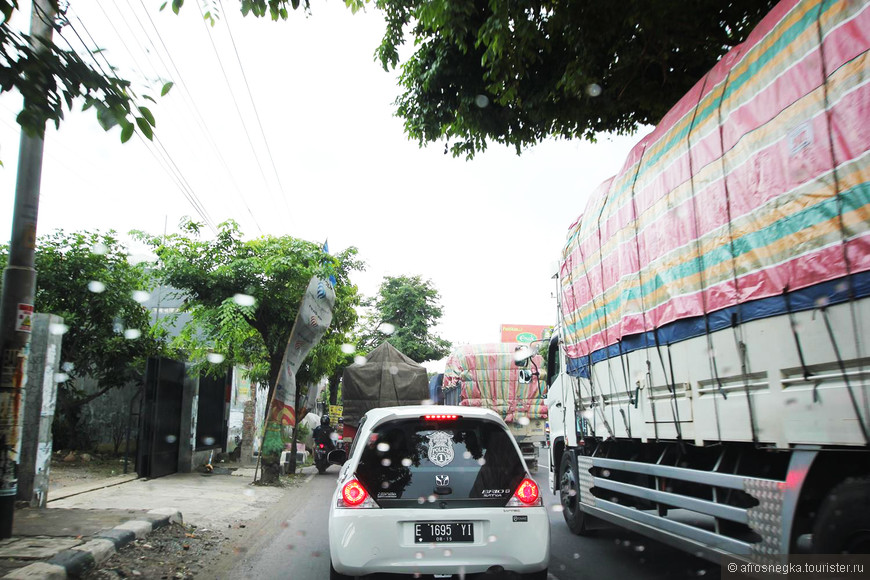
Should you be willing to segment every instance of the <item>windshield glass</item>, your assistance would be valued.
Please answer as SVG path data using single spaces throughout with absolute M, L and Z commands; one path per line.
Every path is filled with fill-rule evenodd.
M 414 418 L 387 422 L 377 427 L 366 442 L 356 473 L 358 478 L 382 507 L 418 506 L 439 508 L 489 505 L 504 506 L 525 475 L 524 466 L 509 433 L 498 424 L 490 421 L 463 419 L 435 422 Z

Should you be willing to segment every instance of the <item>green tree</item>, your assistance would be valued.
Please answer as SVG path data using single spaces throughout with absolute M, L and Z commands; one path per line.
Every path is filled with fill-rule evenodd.
M 423 281 L 420 276 L 404 276 L 394 277 L 386 276 L 380 287 L 377 297 L 366 301 L 364 305 L 370 308 L 360 333 L 359 348 L 368 352 L 386 340 L 408 357 L 418 362 L 441 359 L 449 353 L 451 343 L 431 333 L 431 329 L 438 323 L 442 315 L 440 296 L 430 280 Z
M 387 31 L 376 53 L 385 69 L 401 65 L 400 85 L 403 92 L 396 100 L 397 114 L 403 119 L 406 133 L 422 145 L 444 139 L 453 155 L 472 157 L 491 141 L 514 146 L 516 151 L 549 137 L 593 139 L 598 132 L 632 133 L 640 124 L 654 124 L 731 48 L 743 41 L 776 0 L 702 0 L 698 2 L 674 2 L 670 0 L 626 0 L 618 3 L 602 2 L 488 0 L 484 1 L 375 0 L 375 4 L 386 13 Z M 414 53 L 400 64 L 399 52 L 409 34 L 413 41 Z
M 72 110 L 75 99 L 82 98 L 84 109 L 94 108 L 99 124 L 107 131 L 117 125 L 121 125 L 121 141 L 128 141 L 137 128 L 148 139 L 152 139 L 155 120 L 150 110 L 141 104 L 143 99 L 154 100 L 143 94 L 141 100 L 132 89 L 130 82 L 114 75 L 114 69 L 110 67 L 107 74 L 94 58 L 92 64 L 55 37 L 74 34 L 66 17 L 67 3 L 61 3 L 57 0 L 45 0 L 35 8 L 36 15 L 54 30 L 55 39 L 51 41 L 45 37 L 18 33 L 11 24 L 12 15 L 19 10 L 18 0 L 0 0 L 0 93 L 16 89 L 24 98 L 23 106 L 17 117 L 17 121 L 28 135 L 43 137 L 46 122 L 53 122 L 57 128 L 63 118 L 65 109 Z M 170 90 L 172 83 L 164 83 L 161 90 L 162 95 Z
M 165 236 L 153 236 L 140 232 L 135 234 L 153 248 L 159 260 L 157 274 L 164 283 L 173 288 L 184 300 L 180 312 L 188 313 L 192 318 L 172 345 L 187 352 L 195 370 L 222 376 L 233 364 L 251 368 L 251 379 L 268 384 L 270 401 L 279 375 L 282 359 L 305 290 L 312 276 L 334 275 L 336 299 L 332 322 L 326 334 L 312 350 L 297 373 L 296 410 L 308 384 L 312 385 L 331 372 L 343 355 L 341 348 L 357 319 L 356 308 L 360 301 L 357 289 L 349 280 L 350 272 L 364 268 L 353 246 L 335 255 L 325 254 L 320 245 L 288 236 L 265 236 L 252 240 L 244 240 L 237 224 L 231 220 L 220 224 L 217 238 L 205 240 L 199 237 L 202 225 L 188 220 L 181 225 L 182 233 Z M 277 481 L 278 470 L 276 449 L 264 458 L 263 482 Z
M 34 307 L 37 312 L 54 314 L 63 318 L 64 328 L 54 330 L 63 333 L 61 359 L 66 380 L 58 384 L 57 406 L 52 435 L 59 446 L 85 448 L 90 444 L 77 426 L 82 406 L 111 390 L 133 382 L 142 382 L 145 358 L 159 353 L 159 330 L 152 327 L 148 311 L 140 302 L 145 300 L 154 283 L 144 265 L 131 263 L 126 247 L 115 237 L 115 233 L 80 232 L 68 234 L 62 231 L 38 238 L 35 256 L 35 267 L 38 273 Z M 98 383 L 99 389 L 87 395 L 78 385 L 83 377 L 89 377 Z M 8 245 L 0 249 L 0 267 L 5 268 L 8 261 Z

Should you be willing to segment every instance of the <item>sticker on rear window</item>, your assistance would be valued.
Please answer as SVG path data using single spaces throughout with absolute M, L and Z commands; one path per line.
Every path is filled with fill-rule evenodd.
M 439 467 L 443 467 L 452 462 L 454 458 L 453 442 L 453 433 L 445 431 L 437 431 L 427 435 L 429 442 L 428 457 L 431 462 Z

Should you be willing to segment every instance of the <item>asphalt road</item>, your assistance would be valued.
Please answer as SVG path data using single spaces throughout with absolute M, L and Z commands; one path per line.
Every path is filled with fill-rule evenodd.
M 327 531 L 328 501 L 334 489 L 339 467 L 331 466 L 326 474 L 310 476 L 256 523 L 249 532 L 247 544 L 240 552 L 216 564 L 221 577 L 308 580 L 321 580 L 329 576 L 329 555 Z M 570 533 L 560 512 L 558 496 L 544 493 L 544 502 L 550 509 L 551 531 L 550 580 L 573 580 L 611 578 L 637 579 L 641 580 L 720 577 L 719 567 L 693 556 L 641 536 L 617 528 L 598 530 L 592 537 L 578 537 Z M 541 453 L 541 467 L 535 477 L 543 491 L 547 486 L 546 453 Z

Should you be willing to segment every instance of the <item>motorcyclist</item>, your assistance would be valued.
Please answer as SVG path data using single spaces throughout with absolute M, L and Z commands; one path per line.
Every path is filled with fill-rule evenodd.
M 328 415 L 323 415 L 321 418 L 320 425 L 314 429 L 312 434 L 315 445 L 323 444 L 325 450 L 329 451 L 334 449 L 335 447 L 332 437 L 334 431 L 330 424 L 330 419 Z

